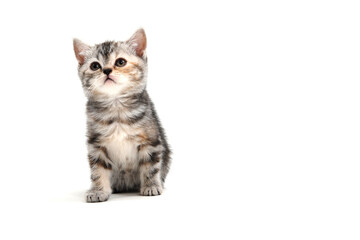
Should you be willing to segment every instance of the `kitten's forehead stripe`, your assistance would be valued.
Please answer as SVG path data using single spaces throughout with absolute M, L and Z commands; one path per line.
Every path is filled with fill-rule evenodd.
M 106 62 L 107 61 L 110 55 L 110 54 L 114 52 L 117 46 L 116 47 L 116 42 L 111 41 L 107 41 L 101 44 L 97 45 L 97 49 L 98 53 L 97 52 L 97 57 L 98 59 L 100 54 Z

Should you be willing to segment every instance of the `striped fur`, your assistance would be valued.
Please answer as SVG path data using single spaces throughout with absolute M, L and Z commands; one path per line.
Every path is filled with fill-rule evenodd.
M 112 192 L 119 192 L 138 191 L 143 195 L 150 196 L 162 194 L 164 182 L 170 166 L 170 152 L 164 132 L 161 126 L 153 104 L 146 90 L 147 73 L 146 38 L 144 31 L 140 29 L 126 42 L 115 42 L 109 41 L 93 46 L 89 46 L 74 38 L 74 48 L 76 57 L 79 63 L 78 71 L 85 94 L 88 99 L 86 107 L 88 132 L 88 157 L 91 170 L 92 188 L 86 193 L 86 201 L 91 202 L 107 201 Z M 120 58 L 127 60 L 126 65 L 118 67 L 115 63 Z M 90 66 L 94 62 L 98 62 L 102 68 L 97 70 L 92 70 Z M 104 73 L 102 69 L 112 69 L 109 75 Z M 107 80 L 108 76 L 112 80 Z

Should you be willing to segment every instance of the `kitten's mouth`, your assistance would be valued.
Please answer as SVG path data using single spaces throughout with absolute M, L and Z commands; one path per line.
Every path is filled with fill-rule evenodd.
M 113 82 L 114 83 L 116 82 L 112 79 L 108 77 L 107 77 L 104 82 L 104 84 L 108 82 L 109 83 Z

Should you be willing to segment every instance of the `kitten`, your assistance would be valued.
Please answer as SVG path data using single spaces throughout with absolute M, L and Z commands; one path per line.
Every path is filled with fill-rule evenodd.
M 124 42 L 107 41 L 91 47 L 76 39 L 73 41 L 75 54 L 78 61 L 78 72 L 87 99 L 88 153 L 88 159 L 90 164 L 92 187 L 86 194 L 86 202 L 100 202 L 108 200 L 112 192 L 119 192 L 140 191 L 140 195 L 151 196 L 160 195 L 163 191 L 163 185 L 170 166 L 170 152 L 163 129 L 160 124 L 157 114 L 146 90 L 147 74 L 146 37 L 144 30 L 139 28 L 130 39 Z

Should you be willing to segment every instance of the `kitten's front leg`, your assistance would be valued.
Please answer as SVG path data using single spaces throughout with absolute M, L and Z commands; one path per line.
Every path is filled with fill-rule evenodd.
M 92 164 L 90 160 L 91 170 L 91 174 L 92 186 L 90 190 L 86 193 L 86 201 L 89 202 L 100 202 L 107 201 L 109 198 L 112 192 L 110 180 L 111 176 L 111 167 L 105 164 L 100 160 L 98 160 L 98 161 Z
M 141 183 L 140 194 L 146 196 L 152 196 L 161 195 L 163 190 L 162 185 L 160 174 L 161 172 L 161 153 L 153 153 L 150 159 L 146 161 L 143 161 L 140 166 L 140 177 Z

